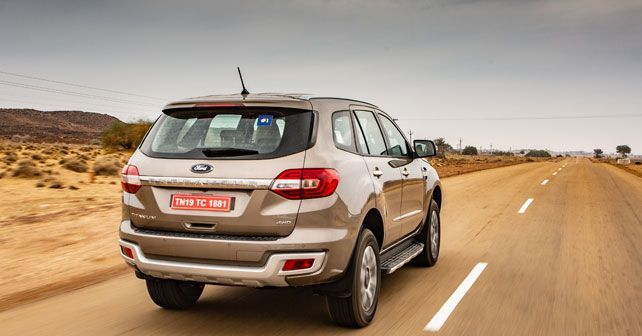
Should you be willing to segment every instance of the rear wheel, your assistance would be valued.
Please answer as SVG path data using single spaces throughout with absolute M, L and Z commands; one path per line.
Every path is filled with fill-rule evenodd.
M 441 231 L 440 228 L 440 224 L 439 205 L 433 200 L 431 200 L 429 211 L 427 218 L 427 222 L 424 227 L 418 238 L 418 240 L 424 244 L 424 250 L 413 260 L 415 265 L 430 267 L 436 264 L 439 256 Z
M 348 284 L 349 297 L 338 297 L 328 296 L 327 301 L 329 312 L 334 322 L 342 326 L 356 328 L 363 327 L 369 324 L 373 318 L 375 313 L 378 301 L 381 281 L 381 275 L 378 244 L 376 238 L 370 230 L 364 229 L 359 236 L 353 257 L 351 271 L 346 276 L 350 277 Z
M 152 300 L 160 307 L 168 309 L 186 309 L 194 305 L 201 295 L 204 288 L 204 284 L 164 279 L 147 279 L 146 282 L 148 293 Z

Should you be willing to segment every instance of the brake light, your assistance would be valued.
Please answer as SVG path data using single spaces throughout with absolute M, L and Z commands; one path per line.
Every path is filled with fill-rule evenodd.
M 237 107 L 241 107 L 245 106 L 243 104 L 231 103 L 197 103 L 196 102 L 195 107 L 213 107 L 222 108 Z
M 306 168 L 304 169 L 290 169 L 279 174 L 272 184 L 271 189 L 274 192 L 288 199 L 306 199 L 326 197 L 332 195 L 338 186 L 339 180 L 339 175 L 334 169 L 312 168 Z
M 282 267 L 282 271 L 290 271 L 297 270 L 308 269 L 312 267 L 314 263 L 314 259 L 291 259 L 286 261 Z
M 123 191 L 130 193 L 135 193 L 141 188 L 141 184 L 139 176 L 139 172 L 136 166 L 130 165 L 126 165 L 123 169 L 121 175 L 121 186 Z

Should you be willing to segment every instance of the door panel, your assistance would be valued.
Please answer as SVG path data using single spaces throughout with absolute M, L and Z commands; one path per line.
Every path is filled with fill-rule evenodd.
M 361 110 L 355 110 L 354 112 L 356 119 L 355 126 L 359 146 L 362 153 L 367 154 L 364 158 L 371 176 L 377 196 L 377 207 L 383 211 L 383 218 L 385 231 L 384 238 L 384 246 L 388 245 L 401 237 L 401 223 L 396 219 L 400 216 L 403 184 L 400 169 L 392 165 L 393 158 L 388 156 L 388 152 L 382 131 L 373 111 Z
M 415 159 L 405 166 L 401 167 L 401 171 L 403 179 L 403 188 L 401 212 L 401 216 L 403 217 L 402 226 L 402 235 L 408 234 L 415 230 L 421 222 L 424 215 L 423 211 L 425 194 L 425 184 L 424 175 L 422 171 L 421 164 L 419 159 Z

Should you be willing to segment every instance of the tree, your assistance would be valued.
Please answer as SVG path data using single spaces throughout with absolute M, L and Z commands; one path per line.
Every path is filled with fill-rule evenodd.
M 631 153 L 631 148 L 627 145 L 620 145 L 616 147 L 616 152 L 620 154 L 623 157 L 627 157 L 627 155 Z
M 465 155 L 478 155 L 478 151 L 476 147 L 472 146 L 467 146 L 462 150 L 462 154 Z
M 135 149 L 140 143 L 142 139 L 151 125 L 151 122 L 141 120 L 133 123 L 115 122 L 106 130 L 102 133 L 102 146 L 107 149 L 116 150 L 123 150 L 121 149 L 130 150 Z
M 603 156 L 603 150 L 601 149 L 594 149 L 594 157 L 597 158 L 602 158 Z
M 524 156 L 529 157 L 551 157 L 551 155 L 548 151 L 544 150 L 531 150 Z
M 445 138 L 438 138 L 434 140 L 435 145 L 437 146 L 439 151 L 444 152 L 453 152 L 454 150 L 452 146 L 445 141 Z

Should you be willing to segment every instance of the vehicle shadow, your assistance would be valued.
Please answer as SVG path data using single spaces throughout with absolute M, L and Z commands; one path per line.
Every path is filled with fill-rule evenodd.
M 157 322 L 161 320 L 163 333 L 172 334 L 211 334 L 215 330 L 216 334 L 227 335 L 260 334 L 281 335 L 314 335 L 367 333 L 367 329 L 349 329 L 336 326 L 331 319 L 326 309 L 326 302 L 323 296 L 315 295 L 310 288 L 289 288 L 257 289 L 238 287 L 216 287 L 212 286 L 207 288 L 196 306 L 187 311 L 172 311 L 159 309 L 155 311 L 153 319 Z M 393 276 L 384 276 L 382 280 L 381 299 L 380 304 L 385 304 L 385 298 L 394 294 L 395 288 L 400 288 L 394 283 L 407 279 L 397 279 Z M 374 321 L 383 320 L 383 315 Z

